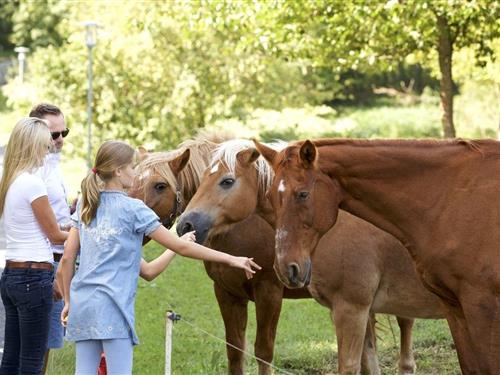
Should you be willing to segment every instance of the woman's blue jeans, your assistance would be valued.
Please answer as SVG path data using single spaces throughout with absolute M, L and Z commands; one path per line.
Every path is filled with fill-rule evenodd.
M 43 365 L 47 344 L 50 315 L 53 302 L 53 271 L 41 269 L 10 269 L 6 268 L 3 272 L 0 282 L 1 297 L 5 308 L 5 334 L 4 351 L 0 371 L 0 375 L 28 374 L 39 375 Z

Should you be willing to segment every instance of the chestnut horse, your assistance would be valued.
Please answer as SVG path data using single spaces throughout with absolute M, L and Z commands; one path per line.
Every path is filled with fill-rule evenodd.
M 273 358 L 275 336 L 283 298 L 311 298 L 306 288 L 293 290 L 288 289 L 278 280 L 272 267 L 274 259 L 274 249 L 270 244 L 269 238 L 273 238 L 275 232 L 260 216 L 254 215 L 232 226 L 221 236 L 214 235 L 207 238 L 207 233 L 196 231 L 197 242 L 205 242 L 213 248 L 235 255 L 243 255 L 253 257 L 262 268 L 251 280 L 247 280 L 244 273 L 234 268 L 218 263 L 204 262 L 207 273 L 214 283 L 214 291 L 225 326 L 227 344 L 228 370 L 229 374 L 244 374 L 244 354 L 233 347 L 245 349 L 245 335 L 247 320 L 247 309 L 248 301 L 255 301 L 257 328 L 254 350 L 255 355 L 262 360 L 258 362 L 260 375 L 271 374 L 270 364 Z M 208 141 L 187 141 L 179 150 L 166 153 L 154 153 L 147 156 L 137 167 L 137 176 L 134 186 L 129 194 L 134 197 L 141 199 L 158 214 L 163 222 L 169 225 L 182 210 L 183 205 L 189 202 L 199 185 L 200 179 L 209 162 L 208 159 L 215 144 Z M 258 235 L 243 235 L 249 227 Z
M 339 207 L 374 224 L 392 234 L 403 243 L 414 260 L 418 274 L 426 287 L 440 298 L 456 347 L 462 372 L 466 374 L 500 374 L 500 230 L 500 183 L 496 179 L 500 172 L 500 143 L 490 140 L 471 141 L 457 140 L 432 141 L 404 140 L 358 140 L 324 139 L 324 140 L 297 142 L 279 152 L 257 142 L 256 146 L 275 171 L 275 177 L 269 192 L 276 217 L 277 229 L 277 270 L 291 287 L 304 285 L 310 273 L 310 257 L 319 240 L 336 222 Z
M 337 225 L 326 234 L 318 245 L 312 259 L 312 275 L 309 290 L 317 302 L 329 308 L 336 329 L 339 352 L 339 373 L 359 374 L 361 355 L 370 312 L 387 313 L 406 317 L 437 318 L 443 317 L 438 299 L 424 288 L 418 280 L 410 258 L 401 244 L 393 237 L 370 224 L 346 212 L 340 212 Z M 250 141 L 232 140 L 220 144 L 214 152 L 210 167 L 204 174 L 198 189 L 180 218 L 177 227 L 179 235 L 194 229 L 209 236 L 222 235 L 236 223 L 243 221 L 256 214 L 270 223 L 274 223 L 274 216 L 265 193 L 273 177 L 272 170 L 256 151 Z M 400 373 L 413 373 L 415 368 L 411 348 L 411 335 L 412 319 L 397 318 L 401 328 L 401 344 Z M 265 237 L 269 248 L 274 249 L 275 237 Z M 248 227 L 243 233 L 254 232 L 254 228 Z M 364 344 L 370 341 L 370 331 Z

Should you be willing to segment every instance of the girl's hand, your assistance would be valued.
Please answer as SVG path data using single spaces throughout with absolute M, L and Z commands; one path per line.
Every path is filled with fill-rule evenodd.
M 194 242 L 196 241 L 195 232 L 196 231 L 190 231 L 192 232 L 188 232 L 181 236 L 180 238 L 187 241 Z
M 230 267 L 231 266 L 239 268 L 242 268 L 245 272 L 247 279 L 251 279 L 253 276 L 255 272 L 253 268 L 257 270 L 261 270 L 261 267 L 253 261 L 253 258 L 241 257 L 233 257 L 233 258 L 230 263 Z
M 67 325 L 69 310 L 69 304 L 65 303 L 65 304 L 62 311 L 61 312 L 61 323 L 65 328 Z

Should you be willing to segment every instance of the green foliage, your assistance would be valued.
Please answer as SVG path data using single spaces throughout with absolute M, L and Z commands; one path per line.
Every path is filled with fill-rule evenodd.
M 282 0 L 275 2 L 274 14 L 276 23 L 272 26 L 275 46 L 284 56 L 304 57 L 310 60 L 314 66 L 331 67 L 339 72 L 353 70 L 392 69 L 409 56 L 416 57 L 421 61 L 427 61 L 429 51 L 435 50 L 438 36 L 437 17 L 445 17 L 450 25 L 453 41 L 457 49 L 472 45 L 480 58 L 492 53 L 490 42 L 500 35 L 500 4 L 492 0 L 473 0 L 465 2 L 461 0 L 410 0 L 402 2 L 395 0 L 377 0 L 368 2 L 319 0 L 307 2 Z
M 421 93 L 426 88 L 437 89 L 437 83 L 428 69 L 435 58 L 436 15 L 447 15 L 458 47 L 469 45 L 467 58 L 457 54 L 455 60 L 469 63 L 478 53 L 489 62 L 488 52 L 498 50 L 491 39 L 498 33 L 498 5 L 484 0 L 475 0 L 465 3 L 450 1 L 319 1 L 301 2 L 283 0 L 259 2 L 244 1 L 148 2 L 123 1 L 118 8 L 114 2 L 22 1 L 14 6 L 17 31 L 13 34 L 18 41 L 37 35 L 33 41 L 34 51 L 28 55 L 27 81 L 22 86 L 12 78 L 3 90 L 8 105 L 18 113 L 26 113 L 33 103 L 42 100 L 56 103 L 63 109 L 72 129 L 73 141 L 68 151 L 83 157 L 86 151 L 86 105 L 88 51 L 84 43 L 84 30 L 78 20 L 95 19 L 100 23 L 97 46 L 92 51 L 94 60 L 93 145 L 106 139 L 119 138 L 154 149 L 170 148 L 204 128 L 223 123 L 251 124 L 271 113 L 281 112 L 285 118 L 291 116 L 289 108 L 313 108 L 324 103 L 335 108 L 341 103 L 371 105 L 374 88 L 395 87 L 398 97 L 403 91 Z M 270 128 L 263 124 L 261 135 L 265 139 L 276 137 L 290 139 L 308 134 L 354 136 L 439 136 L 434 124 L 415 129 L 421 123 L 412 119 L 413 113 L 402 113 L 401 118 L 382 124 L 387 109 L 380 109 L 368 126 L 365 120 L 349 119 L 342 122 L 359 122 L 352 131 L 326 124 L 326 129 L 303 131 L 299 119 Z M 459 122 L 460 134 L 493 135 L 491 121 L 479 127 L 474 122 L 471 126 Z M 485 82 L 484 103 L 495 102 L 496 86 Z M 462 114 L 463 104 L 458 109 L 457 120 L 469 123 L 476 109 Z M 465 85 L 465 81 L 486 82 L 476 76 L 459 80 L 469 89 L 477 86 Z M 430 117 L 424 117 L 426 125 L 435 120 L 435 110 Z M 494 81 L 500 74 L 494 70 L 487 82 Z M 318 125 L 333 117 L 320 115 Z M 30 20 L 34 18 L 40 21 L 34 25 Z
M 14 46 L 11 40 L 9 40 L 9 37 L 12 32 L 13 24 L 12 18 L 18 6 L 18 2 L 11 0 L 0 0 L 0 56 L 13 50 Z
M 78 19 L 83 15 L 95 17 L 101 25 L 98 44 L 94 50 L 94 143 L 111 138 L 120 138 L 152 148 L 172 147 L 207 124 L 221 118 L 244 118 L 249 111 L 259 107 L 277 109 L 314 100 L 297 65 L 284 62 L 250 47 L 240 48 L 238 42 L 251 34 L 254 28 L 252 16 L 245 16 L 248 6 L 235 7 L 233 17 L 235 21 L 241 14 L 249 23 L 246 28 L 233 30 L 228 34 L 215 27 L 213 22 L 223 22 L 220 18 L 213 19 L 217 9 L 199 2 L 147 3 L 127 1 L 120 6 L 121 17 L 117 21 L 115 4 L 102 3 L 72 3 L 68 10 L 67 18 Z M 12 82 L 5 90 L 14 108 L 27 109 L 29 103 L 42 99 L 58 103 L 76 125 L 75 152 L 84 151 L 86 112 L 86 49 L 83 43 L 83 31 L 76 26 L 62 23 L 61 29 L 68 30 L 62 47 L 50 46 L 39 48 L 30 56 L 30 79 L 24 87 L 36 88 L 35 95 L 17 95 L 22 88 Z
M 14 2 L 15 10 L 12 15 L 12 33 L 9 40 L 15 45 L 28 47 L 33 50 L 37 48 L 51 45 L 56 46 L 60 46 L 63 42 L 63 35 L 61 35 L 60 24 L 68 10 L 68 3 L 57 0 L 39 0 L 35 1 L 25 0 L 19 0 L 18 4 Z
M 220 121 L 206 127 L 210 131 L 234 134 L 240 137 L 252 138 L 256 137 L 265 141 L 270 141 L 278 139 L 288 141 L 307 138 L 330 137 L 373 138 L 419 138 L 424 137 L 439 138 L 441 134 L 439 119 L 440 113 L 437 104 L 438 98 L 427 93 L 421 97 L 420 103 L 403 106 L 395 104 L 393 100 L 379 100 L 369 106 L 339 106 L 334 109 L 328 106 L 296 108 L 286 108 L 281 111 L 265 110 L 256 110 L 243 121 L 232 120 Z M 473 135 L 480 136 L 479 132 Z

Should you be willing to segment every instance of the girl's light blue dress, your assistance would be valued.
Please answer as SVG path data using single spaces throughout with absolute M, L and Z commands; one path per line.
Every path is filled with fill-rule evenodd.
M 72 217 L 75 227 L 79 228 L 80 244 L 80 265 L 72 280 L 70 292 L 70 307 L 67 330 L 67 339 L 71 341 L 113 339 L 130 337 L 134 345 L 139 343 L 134 327 L 134 306 L 140 265 L 143 236 L 151 233 L 161 225 L 158 216 L 140 200 L 131 198 L 121 191 L 102 191 L 96 216 L 87 227 L 79 221 L 79 208 Z

